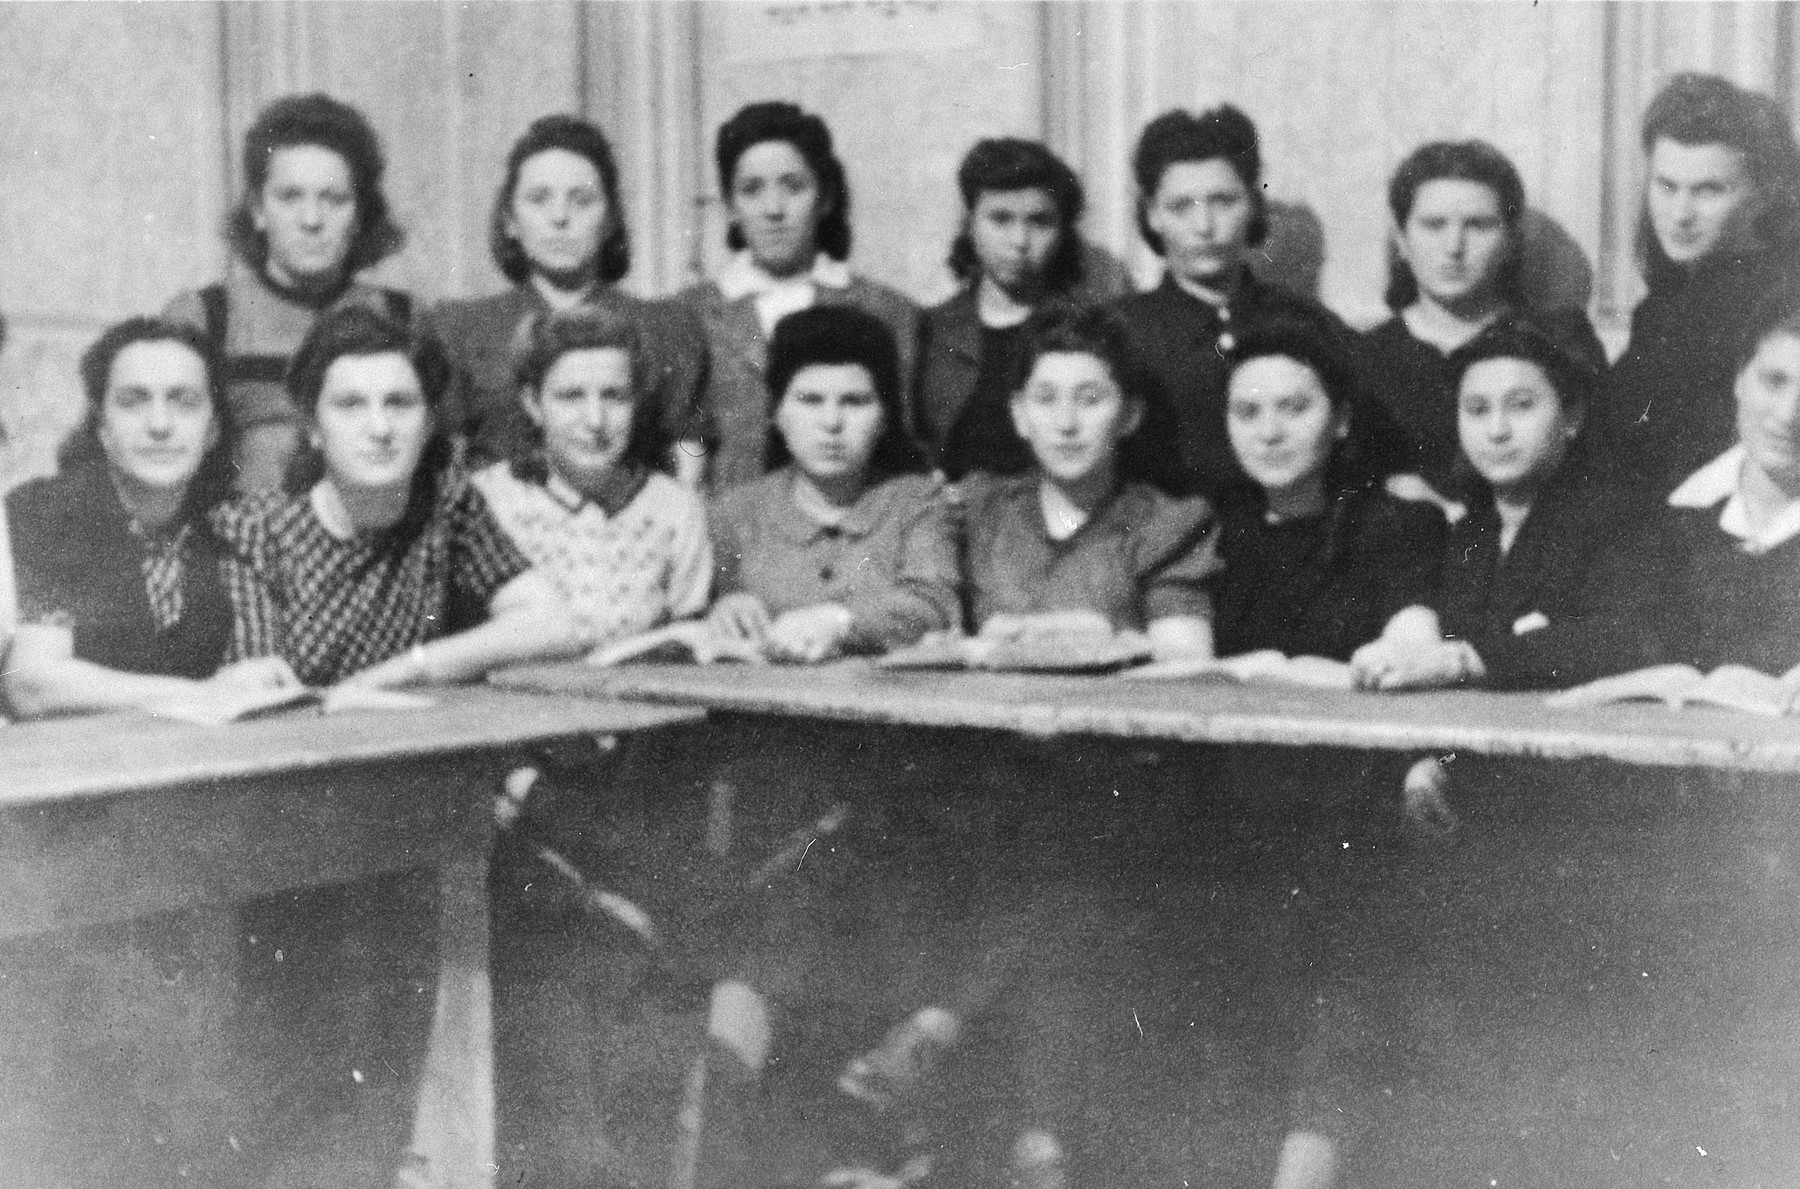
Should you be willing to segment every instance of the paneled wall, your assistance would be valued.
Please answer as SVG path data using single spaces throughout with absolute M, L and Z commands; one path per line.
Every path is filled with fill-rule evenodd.
M 1083 171 L 1091 192 L 1090 234 L 1152 281 L 1157 265 L 1136 239 L 1128 153 L 1145 119 L 1171 106 L 1235 101 L 1259 122 L 1279 221 L 1265 266 L 1290 277 L 1315 272 L 1321 297 L 1359 323 L 1379 317 L 1386 230 L 1381 190 L 1397 159 L 1425 138 L 1485 136 L 1518 162 L 1535 206 L 1539 288 L 1589 302 L 1615 334 L 1641 291 L 1628 253 L 1641 173 L 1635 126 L 1646 100 L 1673 69 L 1708 68 L 1781 96 L 1800 112 L 1795 9 L 1782 4 L 1440 4 L 1346 0 L 1332 4 L 1087 0 L 1016 4 L 950 0 L 816 0 L 469 3 L 211 2 L 0 5 L 0 305 L 12 332 L 0 364 L 0 486 L 48 467 L 55 441 L 79 413 L 73 359 L 101 326 L 217 275 L 225 257 L 217 229 L 237 181 L 236 142 L 262 103 L 279 94 L 323 88 L 364 108 L 388 141 L 390 197 L 411 239 L 379 275 L 431 299 L 498 287 L 486 247 L 487 213 L 506 146 L 533 116 L 556 110 L 587 112 L 611 132 L 621 159 L 635 257 L 628 288 L 667 294 L 718 264 L 724 233 L 710 153 L 713 129 L 744 101 L 786 97 L 827 115 L 851 172 L 858 267 L 929 301 L 948 291 L 942 260 L 957 219 L 953 166 L 972 139 L 1001 132 L 1043 136 Z

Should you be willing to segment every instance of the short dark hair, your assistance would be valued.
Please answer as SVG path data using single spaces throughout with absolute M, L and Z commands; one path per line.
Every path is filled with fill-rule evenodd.
M 452 378 L 450 361 L 435 337 L 359 304 L 339 306 L 319 315 L 290 362 L 286 375 L 286 389 L 306 418 L 314 418 L 327 370 L 341 358 L 396 353 L 406 358 L 418 378 L 428 406 L 437 408 Z
M 1127 399 L 1146 401 L 1150 380 L 1140 368 L 1130 347 L 1129 332 L 1117 315 L 1102 307 L 1090 306 L 1052 311 L 1031 336 L 1024 358 L 1020 386 L 1027 380 L 1041 358 L 1051 354 L 1086 354 L 1102 362 Z
M 892 330 L 879 317 L 855 307 L 844 305 L 818 305 L 784 317 L 776 325 L 770 341 L 766 376 L 770 402 L 771 425 L 765 455 L 766 466 L 772 470 L 792 460 L 784 440 L 773 425 L 773 416 L 797 373 L 809 366 L 859 365 L 869 373 L 884 415 L 882 432 L 871 456 L 870 470 L 877 477 L 924 470 L 923 454 L 908 433 L 906 413 L 901 394 L 898 355 Z
M 559 359 L 571 352 L 585 350 L 620 350 L 630 360 L 631 382 L 635 398 L 630 433 L 622 458 L 651 469 L 663 464 L 668 448 L 657 403 L 644 388 L 641 334 L 630 316 L 608 309 L 579 307 L 565 311 L 540 311 L 522 323 L 513 340 L 513 376 L 519 388 L 541 393 L 542 384 Z M 534 423 L 508 461 L 516 478 L 541 483 L 548 473 L 542 450 L 543 434 Z
M 1528 316 L 1516 313 L 1501 317 L 1451 354 L 1449 360 L 1454 390 L 1458 391 L 1468 370 L 1478 363 L 1494 359 L 1518 359 L 1536 365 L 1551 383 L 1565 409 L 1587 407 L 1600 386 L 1603 361 L 1594 360 L 1572 343 L 1564 342 Z
M 1666 139 L 1685 146 L 1720 144 L 1741 152 L 1749 176 L 1766 203 L 1754 229 L 1767 247 L 1788 251 L 1800 243 L 1800 153 L 1790 121 L 1777 102 L 1766 95 L 1740 88 L 1722 77 L 1684 71 L 1673 76 L 1647 107 L 1641 131 L 1641 146 L 1647 158 L 1658 140 Z M 1656 237 L 1645 206 L 1640 209 L 1634 247 L 1644 274 L 1653 286 L 1661 283 L 1673 268 Z
M 1436 180 L 1462 180 L 1486 186 L 1495 196 L 1506 231 L 1513 241 L 1511 252 L 1496 280 L 1496 290 L 1516 308 L 1524 305 L 1522 226 L 1526 208 L 1524 185 L 1516 168 L 1502 152 L 1485 141 L 1473 139 L 1460 142 L 1432 142 L 1422 145 L 1401 162 L 1388 184 L 1388 204 L 1396 225 L 1403 230 L 1421 186 Z M 1401 311 L 1419 298 L 1417 279 L 1400 255 L 1397 246 L 1391 242 L 1388 247 L 1389 278 L 1384 300 L 1391 310 Z
M 1228 103 L 1196 115 L 1178 108 L 1164 113 L 1145 126 L 1133 154 L 1133 171 L 1139 193 L 1137 216 L 1141 236 L 1157 255 L 1164 254 L 1164 243 L 1150 226 L 1146 215 L 1167 170 L 1175 164 L 1222 159 L 1240 176 L 1251 197 L 1252 213 L 1247 242 L 1253 246 L 1261 243 L 1269 233 L 1266 202 L 1261 183 L 1261 161 L 1257 131 L 1247 115 Z
M 386 163 L 379 139 L 363 115 L 355 108 L 321 93 L 279 98 L 263 109 L 244 137 L 242 165 L 245 189 L 227 219 L 226 239 L 238 256 L 260 272 L 266 263 L 268 249 L 267 236 L 255 228 L 253 210 L 266 183 L 273 157 L 281 149 L 302 146 L 319 146 L 340 155 L 350 170 L 355 202 L 356 230 L 345 262 L 346 276 L 372 266 L 401 249 L 406 239 L 403 231 L 393 220 L 381 184 Z
M 737 164 L 744 153 L 759 144 L 778 140 L 792 145 L 806 162 L 817 183 L 824 210 L 817 229 L 817 248 L 834 261 L 848 259 L 852 240 L 849 219 L 850 198 L 844 166 L 835 154 L 830 130 L 823 120 L 792 103 L 774 101 L 749 104 L 742 108 L 719 128 L 714 149 L 722 199 L 729 205 Z M 735 223 L 727 230 L 727 244 L 733 251 L 744 249 L 747 241 Z
M 1288 358 L 1308 368 L 1317 376 L 1332 406 L 1336 408 L 1353 408 L 1357 404 L 1358 390 L 1355 367 L 1347 344 L 1322 321 L 1310 321 L 1280 316 L 1257 323 L 1238 336 L 1228 361 L 1231 374 L 1254 359 L 1273 357 Z
M 217 346 L 202 330 L 186 322 L 157 317 L 133 317 L 110 327 L 82 353 L 79 366 L 86 406 L 83 421 L 58 448 L 58 468 L 67 473 L 92 465 L 103 465 L 105 456 L 97 432 L 115 361 L 126 348 L 138 343 L 175 342 L 191 350 L 203 363 L 212 414 L 220 430 L 217 443 L 207 452 L 189 485 L 186 498 L 189 508 L 205 510 L 231 497 L 234 471 L 232 453 L 235 442 L 235 423 L 224 389 Z
M 627 275 L 630 265 L 629 235 L 620 200 L 618 171 L 612 148 L 604 133 L 593 123 L 574 116 L 556 114 L 538 118 L 513 145 L 508 153 L 504 178 L 496 194 L 490 218 L 489 239 L 491 255 L 502 274 L 515 283 L 522 283 L 531 273 L 531 263 L 522 247 L 505 229 L 524 164 L 538 153 L 558 148 L 590 161 L 598 174 L 606 206 L 606 221 L 595 261 L 598 280 L 609 284 Z
M 982 193 L 1037 189 L 1046 192 L 1058 212 L 1059 240 L 1043 278 L 1047 289 L 1057 293 L 1078 284 L 1083 274 L 1083 244 L 1078 225 L 1086 204 L 1082 183 L 1071 168 L 1040 142 L 1008 137 L 980 140 L 965 156 L 956 175 L 965 210 L 964 225 L 954 240 L 947 263 L 952 273 L 965 284 L 979 279 L 980 266 L 968 228 L 967 215 L 972 214 Z
M 452 365 L 436 337 L 361 305 L 343 305 L 319 315 L 289 363 L 284 386 L 306 420 L 315 420 L 326 372 L 340 358 L 395 353 L 405 357 L 418 378 L 428 408 L 437 411 L 452 379 Z M 303 491 L 325 475 L 323 457 L 314 449 L 301 448 L 290 463 L 284 484 L 289 491 Z M 454 452 L 441 426 L 435 427 L 415 477 L 415 484 L 433 478 L 449 464 Z

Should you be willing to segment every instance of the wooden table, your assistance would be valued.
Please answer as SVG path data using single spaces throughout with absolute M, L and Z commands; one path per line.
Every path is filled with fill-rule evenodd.
M 628 699 L 722 711 L 881 724 L 1005 730 L 1038 736 L 1088 735 L 1190 743 L 1263 744 L 1412 752 L 1451 752 L 1557 760 L 1602 759 L 1643 766 L 1800 773 L 1800 721 L 1702 709 L 1673 710 L 1659 705 L 1627 705 L 1576 711 L 1551 709 L 1539 694 L 1456 691 L 1387 695 L 1217 681 L 1138 682 L 1114 676 L 1043 676 L 881 670 L 859 660 L 807 668 L 741 665 L 592 667 L 576 664 L 523 667 L 495 675 L 495 684 L 516 690 Z
M 494 1148 L 485 854 L 492 827 L 492 800 L 505 773 L 533 748 L 690 721 L 697 712 L 475 690 L 444 690 L 431 710 L 379 713 L 287 713 L 224 727 L 198 727 L 132 714 L 11 726 L 0 730 L 0 940 L 127 920 L 173 909 L 228 905 L 275 893 L 420 868 L 439 871 L 440 977 L 415 1126 L 412 1180 L 419 1185 L 470 1187 L 492 1184 Z

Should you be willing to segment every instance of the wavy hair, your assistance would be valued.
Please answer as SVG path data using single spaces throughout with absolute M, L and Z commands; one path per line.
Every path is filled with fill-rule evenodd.
M 378 137 L 364 116 L 355 108 L 321 93 L 279 98 L 263 109 L 244 137 L 242 161 L 244 192 L 226 220 L 226 239 L 236 254 L 260 273 L 267 262 L 268 244 L 266 235 L 256 229 L 253 212 L 265 187 L 274 155 L 286 147 L 315 146 L 333 151 L 345 161 L 351 175 L 357 226 L 345 262 L 346 277 L 372 266 L 401 249 L 406 235 L 393 220 L 381 185 L 386 162 Z
M 1269 231 L 1266 201 L 1261 184 L 1261 162 L 1258 135 L 1253 122 L 1245 113 L 1228 103 L 1195 115 L 1179 108 L 1166 112 L 1146 124 L 1133 153 L 1132 168 L 1138 189 L 1137 222 L 1144 241 L 1159 257 L 1165 253 L 1162 239 L 1149 225 L 1147 214 L 1168 168 L 1180 163 L 1223 159 L 1241 178 L 1249 194 L 1252 211 L 1246 242 L 1253 247 L 1263 242 Z
M 830 130 L 823 120 L 792 103 L 773 101 L 747 104 L 719 128 L 714 148 L 721 195 L 729 206 L 738 162 L 747 150 L 761 143 L 779 141 L 793 145 L 815 177 L 823 209 L 816 233 L 816 247 L 832 260 L 845 261 L 850 254 L 852 238 L 849 220 L 850 199 L 846 171 L 835 153 Z M 734 222 L 727 230 L 727 246 L 734 251 L 742 250 L 748 242 Z
M 231 497 L 235 470 L 231 455 L 235 444 L 235 422 L 224 391 L 218 348 L 206 333 L 188 323 L 159 317 L 135 317 L 111 326 L 82 353 L 79 366 L 86 408 L 82 423 L 60 444 L 57 454 L 58 469 L 66 473 L 106 466 L 106 454 L 99 438 L 99 427 L 114 365 L 124 349 L 138 343 L 175 342 L 192 351 L 204 365 L 212 414 L 220 429 L 217 442 L 205 453 L 187 488 L 184 501 L 190 510 L 203 512 Z
M 870 473 L 877 478 L 925 470 L 924 456 L 909 434 L 901 394 L 898 355 L 892 330 L 877 316 L 848 305 L 819 305 L 786 316 L 777 323 L 770 341 L 766 377 L 769 396 L 770 425 L 765 450 L 765 464 L 770 471 L 788 463 L 792 456 L 774 423 L 775 413 L 795 376 L 804 368 L 817 365 L 858 365 L 870 374 L 883 414 L 883 427 L 870 459 Z
M 547 115 L 533 122 L 509 150 L 503 181 L 497 191 L 489 222 L 489 244 L 492 258 L 503 275 L 516 284 L 524 282 L 531 272 L 531 262 L 522 247 L 506 228 L 524 164 L 538 153 L 550 150 L 564 150 L 590 162 L 598 174 L 606 206 L 605 223 L 595 262 L 596 274 L 601 283 L 612 283 L 627 275 L 630 265 L 630 240 L 620 201 L 618 170 L 610 142 L 596 125 L 572 115 Z
M 1433 142 L 1422 145 L 1402 161 L 1389 182 L 1387 194 L 1389 208 L 1397 228 L 1403 230 L 1419 191 L 1428 182 L 1438 180 L 1462 180 L 1486 186 L 1495 196 L 1506 231 L 1511 240 L 1510 251 L 1495 280 L 1495 288 L 1514 308 L 1524 307 L 1522 229 L 1526 206 L 1524 186 L 1518 171 L 1501 151 L 1480 139 L 1457 142 Z M 1413 304 L 1420 297 L 1417 280 L 1392 238 L 1388 245 L 1388 282 L 1384 297 L 1389 308 L 1397 312 Z
M 631 425 L 622 459 L 651 470 L 663 465 L 669 445 L 661 427 L 660 410 L 643 388 L 642 343 L 636 324 L 627 316 L 611 310 L 580 307 L 565 311 L 540 311 L 522 323 L 513 341 L 514 379 L 519 388 L 539 393 L 549 372 L 566 353 L 584 350 L 619 350 L 629 359 L 632 388 L 635 395 Z M 523 480 L 541 484 L 548 476 L 541 429 L 533 422 L 530 432 L 507 459 L 514 476 Z
M 1086 205 L 1082 183 L 1070 167 L 1040 142 L 1010 138 L 984 139 L 971 148 L 959 167 L 957 180 L 965 210 L 964 222 L 952 245 L 947 264 L 956 279 L 970 285 L 980 278 L 980 263 L 973 244 L 969 223 L 981 193 L 1038 189 L 1046 193 L 1057 210 L 1059 238 L 1042 280 L 1050 292 L 1062 292 L 1079 283 L 1083 275 L 1083 239 L 1077 226 Z

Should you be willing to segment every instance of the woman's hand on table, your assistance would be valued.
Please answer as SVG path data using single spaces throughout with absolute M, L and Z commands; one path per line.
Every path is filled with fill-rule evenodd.
M 1457 685 L 1484 675 L 1485 670 L 1471 645 L 1461 640 L 1432 640 L 1401 636 L 1386 636 L 1358 649 L 1350 660 L 1357 688 L 1378 691 L 1438 688 Z
M 738 592 L 722 596 L 713 606 L 706 619 L 714 632 L 727 638 L 760 644 L 767 636 L 772 625 L 772 621 L 766 607 L 759 598 L 746 592 Z
M 792 662 L 815 663 L 841 655 L 853 620 L 851 612 L 840 604 L 819 604 L 788 612 L 779 617 L 769 626 L 764 642 L 772 659 Z
M 303 684 L 284 658 L 277 656 L 261 656 L 235 662 L 219 669 L 208 683 L 220 688 L 239 690 L 278 690 L 299 688 Z

